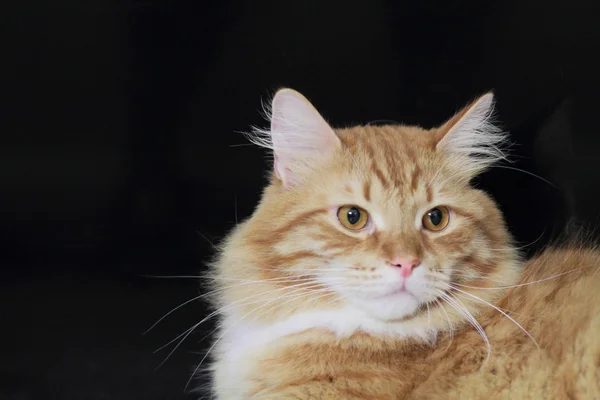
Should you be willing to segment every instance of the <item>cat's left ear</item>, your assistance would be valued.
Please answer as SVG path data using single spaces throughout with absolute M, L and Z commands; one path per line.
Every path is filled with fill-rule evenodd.
M 507 158 L 500 147 L 506 139 L 506 135 L 497 127 L 491 121 L 494 109 L 494 96 L 491 92 L 482 96 L 459 112 L 439 128 L 435 132 L 436 149 L 452 157 L 461 169 L 473 176 L 481 172 L 496 162 Z

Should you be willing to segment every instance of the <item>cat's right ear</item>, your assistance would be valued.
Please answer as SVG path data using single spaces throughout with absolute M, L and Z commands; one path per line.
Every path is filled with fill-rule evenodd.
M 285 187 L 291 187 L 299 183 L 315 164 L 329 156 L 341 147 L 341 142 L 333 130 L 310 102 L 301 94 L 291 89 L 281 89 L 275 95 L 271 104 L 271 123 L 270 130 L 262 132 L 263 140 L 261 145 L 271 148 L 274 154 L 274 168 L 276 175 L 281 181 Z

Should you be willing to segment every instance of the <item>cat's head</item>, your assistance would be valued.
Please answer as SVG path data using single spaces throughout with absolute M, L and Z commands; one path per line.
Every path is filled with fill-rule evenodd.
M 503 157 L 500 147 L 506 137 L 490 123 L 494 95 L 486 94 L 461 111 L 440 127 L 428 130 L 412 126 L 361 126 L 345 129 L 332 129 L 316 110 L 300 93 L 284 88 L 276 93 L 271 104 L 271 128 L 252 135 L 253 141 L 272 150 L 274 157 L 272 177 L 259 206 L 251 218 L 240 225 L 226 242 L 218 273 L 225 279 L 237 279 L 239 283 L 224 281 L 225 300 L 246 306 L 256 319 L 269 319 L 278 314 L 291 314 L 299 310 L 353 307 L 381 320 L 411 319 L 422 315 L 459 296 L 468 298 L 467 292 L 489 301 L 494 292 L 470 288 L 496 286 L 512 283 L 517 257 L 500 212 L 488 195 L 470 185 L 471 179 Z M 258 304 L 262 310 L 252 311 Z

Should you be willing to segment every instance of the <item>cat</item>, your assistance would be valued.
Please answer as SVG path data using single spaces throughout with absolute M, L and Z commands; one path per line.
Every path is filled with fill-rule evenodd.
M 416 126 L 390 125 L 333 129 L 303 95 L 291 89 L 281 89 L 274 95 L 270 108 L 271 129 L 256 130 L 249 139 L 273 152 L 273 171 L 255 212 L 226 237 L 211 268 L 215 311 L 221 315 L 219 330 L 213 342 L 211 372 L 214 397 L 218 399 L 561 399 L 600 399 L 600 254 L 595 248 L 576 245 L 550 248 L 525 262 L 519 254 L 500 211 L 489 195 L 473 186 L 472 179 L 507 156 L 503 149 L 508 137 L 493 125 L 494 94 L 485 94 L 437 128 L 427 130 Z

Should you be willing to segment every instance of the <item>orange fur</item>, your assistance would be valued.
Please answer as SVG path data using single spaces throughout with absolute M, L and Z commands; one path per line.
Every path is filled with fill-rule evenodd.
M 217 295 L 214 300 L 224 318 L 214 351 L 213 375 L 215 395 L 220 399 L 295 399 L 600 398 L 600 293 L 599 252 L 576 247 L 546 251 L 523 266 L 497 207 L 487 194 L 470 186 L 470 179 L 485 167 L 481 160 L 457 147 L 471 139 L 460 129 L 473 129 L 478 120 L 466 121 L 476 102 L 441 127 L 430 130 L 406 126 L 366 126 L 335 130 L 340 146 L 330 137 L 324 142 L 332 149 L 311 159 L 310 165 L 280 164 L 253 215 L 229 235 L 214 266 Z M 394 272 L 387 261 L 398 255 L 408 254 L 422 260 L 420 279 L 427 283 L 418 296 L 419 304 L 404 314 L 398 311 L 408 297 L 394 296 L 369 303 L 389 283 L 385 278 Z M 343 332 L 328 328 L 327 322 L 277 336 L 269 330 L 285 329 L 287 321 L 309 322 L 320 312 L 336 313 L 345 310 L 365 312 L 365 324 Z M 361 206 L 373 218 L 372 229 L 351 233 L 336 221 L 335 208 L 347 204 Z M 441 232 L 430 232 L 418 227 L 425 211 L 442 204 L 453 210 L 449 226 Z M 253 331 L 273 336 L 272 341 L 242 344 Z M 478 323 L 489 343 L 489 349 L 481 333 L 472 327 Z M 382 305 L 381 310 L 368 308 L 367 304 Z

